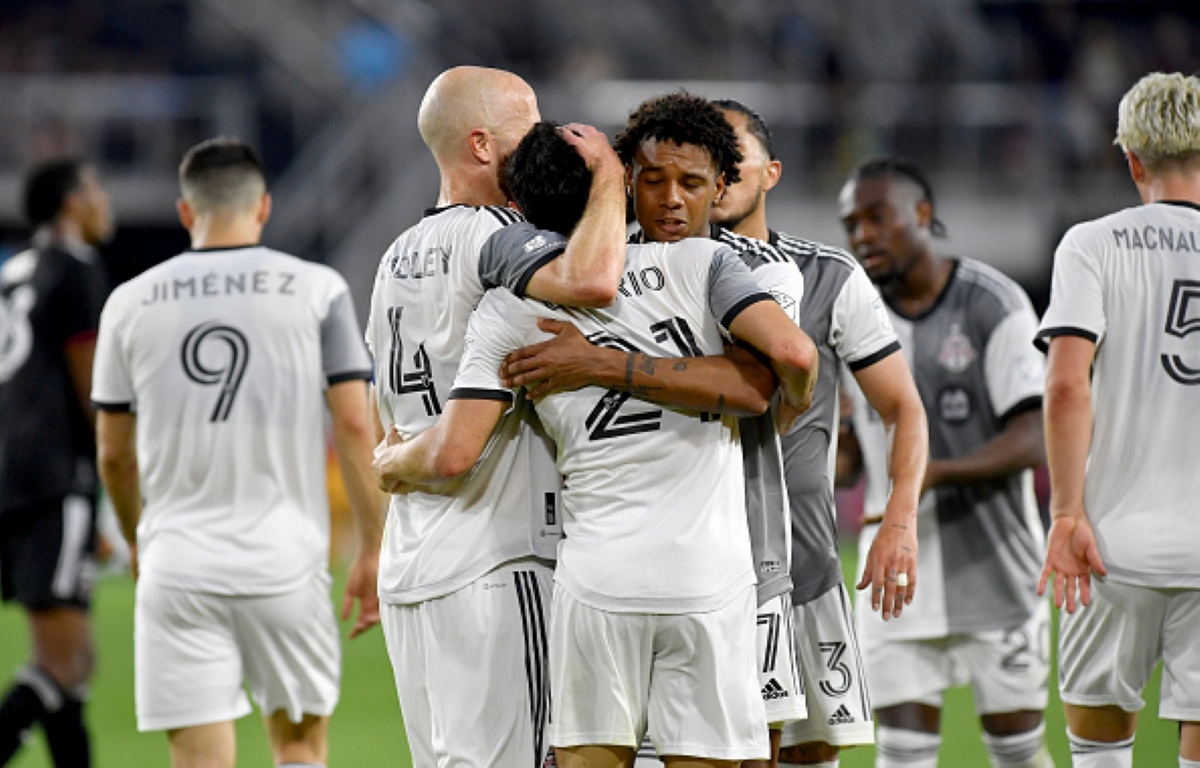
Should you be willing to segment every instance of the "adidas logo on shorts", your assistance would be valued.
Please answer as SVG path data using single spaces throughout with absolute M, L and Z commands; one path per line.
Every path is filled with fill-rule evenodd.
M 835 712 L 828 721 L 828 725 L 837 725 L 850 724 L 856 721 L 843 703 Z
M 767 701 L 785 698 L 790 695 L 775 678 L 771 678 L 768 682 L 762 689 L 762 693 L 763 699 Z

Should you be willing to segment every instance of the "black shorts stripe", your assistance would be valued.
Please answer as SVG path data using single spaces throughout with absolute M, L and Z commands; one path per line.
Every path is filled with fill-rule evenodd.
M 534 764 L 532 768 L 541 768 L 544 757 L 546 725 L 549 719 L 550 704 L 548 658 L 548 647 L 544 612 L 535 573 L 531 571 L 516 571 L 514 577 L 522 619 L 525 643 L 525 665 L 533 736 Z

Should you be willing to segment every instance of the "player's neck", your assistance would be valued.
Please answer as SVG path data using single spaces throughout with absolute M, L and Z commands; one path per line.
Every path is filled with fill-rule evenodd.
M 755 211 L 740 222 L 733 230 L 737 234 L 769 243 L 770 237 L 770 231 L 767 223 L 764 206 L 760 205 Z
M 206 250 L 226 248 L 233 248 L 258 245 L 261 239 L 262 225 L 247 217 L 228 218 L 211 216 L 203 216 L 196 219 L 189 231 L 192 250 Z
M 920 315 L 935 303 L 944 291 L 953 270 L 953 265 L 951 261 L 939 258 L 930 252 L 925 252 L 917 258 L 912 266 L 904 275 L 902 279 L 895 282 L 887 292 L 892 303 L 907 315 L 913 316 Z
M 1200 206 L 1200 174 L 1182 174 L 1170 173 L 1150 176 L 1145 183 L 1138 185 L 1144 203 L 1152 203 L 1168 201 L 1189 202 Z
M 494 179 L 480 172 L 469 174 L 443 174 L 437 204 L 439 208 L 454 205 L 483 206 L 487 205 L 504 206 L 509 202 Z
M 75 220 L 68 217 L 60 217 L 53 222 L 38 229 L 34 234 L 34 242 L 40 244 L 58 243 L 63 244 L 82 245 L 86 244 L 82 232 L 82 227 Z

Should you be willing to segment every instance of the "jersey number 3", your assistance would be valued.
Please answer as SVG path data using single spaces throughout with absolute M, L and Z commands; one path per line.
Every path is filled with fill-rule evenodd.
M 228 420 L 231 409 L 238 392 L 249 359 L 249 346 L 245 335 L 237 329 L 211 320 L 190 330 L 184 340 L 181 352 L 181 360 L 184 371 L 188 378 L 202 386 L 218 386 L 218 397 L 210 417 L 210 422 L 222 422 Z
M 1200 310 L 1190 307 L 1194 301 L 1196 306 L 1200 306 L 1200 281 L 1176 280 L 1173 286 L 1165 329 L 1166 334 L 1179 338 L 1184 338 L 1193 333 L 1200 332 Z M 1179 355 L 1162 354 L 1160 360 L 1169 377 L 1182 384 L 1189 385 L 1200 385 L 1200 368 L 1193 368 L 1184 363 Z

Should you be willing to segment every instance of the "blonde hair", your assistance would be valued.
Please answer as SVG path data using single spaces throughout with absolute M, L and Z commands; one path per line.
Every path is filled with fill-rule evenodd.
M 1124 150 L 1135 154 L 1147 167 L 1155 168 L 1165 163 L 1186 163 L 1200 156 L 1200 78 L 1179 74 L 1152 73 L 1142 78 L 1121 99 L 1118 110 L 1118 124 L 1115 142 Z

